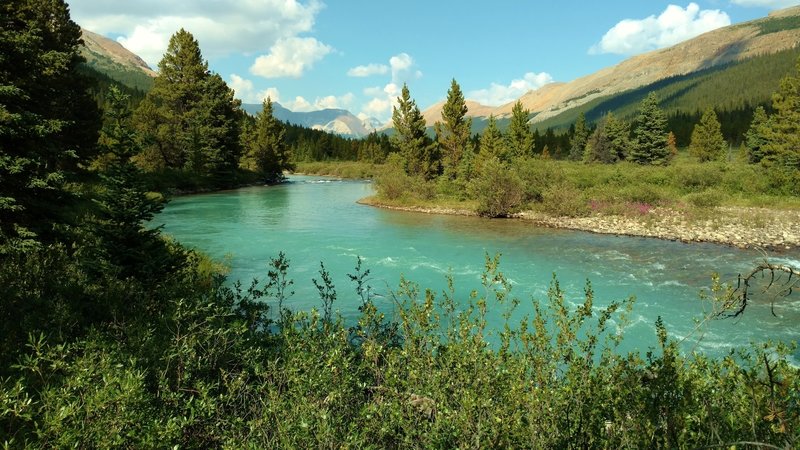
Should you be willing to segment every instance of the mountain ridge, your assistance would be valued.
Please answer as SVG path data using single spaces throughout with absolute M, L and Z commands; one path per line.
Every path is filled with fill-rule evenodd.
M 568 82 L 557 82 L 548 84 L 536 90 L 527 92 L 518 99 L 534 115 L 530 123 L 537 123 L 594 100 L 645 86 L 667 78 L 683 75 L 764 54 L 771 54 L 796 47 L 800 41 L 800 5 L 772 12 L 766 17 L 713 30 L 670 47 L 633 56 L 617 64 Z M 485 118 L 492 114 L 499 118 L 508 118 L 515 101 L 495 107 L 476 104 L 468 107 L 468 115 L 477 118 Z M 432 126 L 436 120 L 440 120 L 443 101 L 423 111 L 427 126 Z
M 361 119 L 345 109 L 331 108 L 306 112 L 294 112 L 276 102 L 273 102 L 273 116 L 279 120 L 293 124 L 337 134 L 344 136 L 360 138 L 368 135 L 377 129 L 376 125 L 379 121 L 373 118 Z M 262 110 L 262 104 L 247 104 L 243 103 L 241 108 L 249 114 L 255 115 Z

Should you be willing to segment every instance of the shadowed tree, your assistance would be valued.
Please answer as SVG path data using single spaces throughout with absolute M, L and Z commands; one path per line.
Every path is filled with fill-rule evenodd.
M 569 159 L 573 161 L 579 161 L 583 159 L 590 133 L 590 131 L 586 123 L 585 114 L 581 111 L 574 125 L 574 133 L 570 141 L 570 146 Z
M 246 129 L 243 135 L 245 154 L 242 160 L 242 166 L 247 169 L 256 171 L 261 173 L 265 182 L 273 182 L 280 181 L 283 177 L 283 170 L 292 168 L 289 159 L 289 153 L 285 141 L 285 130 L 283 124 L 274 117 L 271 98 L 263 100 L 262 109 L 257 115 L 252 128 Z
M 83 59 L 78 52 L 81 34 L 79 26 L 70 20 L 68 6 L 61 0 L 5 0 L 0 5 L 0 251 L 6 246 L 26 246 L 53 239 L 62 225 L 78 222 L 73 208 L 76 197 L 68 186 L 96 154 L 97 133 L 100 121 L 95 101 L 87 93 L 88 81 L 76 70 Z

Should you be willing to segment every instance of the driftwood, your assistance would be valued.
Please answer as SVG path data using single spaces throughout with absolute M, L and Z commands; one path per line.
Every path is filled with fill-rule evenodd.
M 737 317 L 745 312 L 751 297 L 751 282 L 759 276 L 763 279 L 769 277 L 768 285 L 762 289 L 762 293 L 775 287 L 779 290 L 773 294 L 771 305 L 772 316 L 776 316 L 774 308 L 776 298 L 788 297 L 796 288 L 800 287 L 800 269 L 784 264 L 774 264 L 764 261 L 745 275 L 739 275 L 737 285 L 725 303 L 723 310 L 719 312 L 717 316 L 728 317 Z

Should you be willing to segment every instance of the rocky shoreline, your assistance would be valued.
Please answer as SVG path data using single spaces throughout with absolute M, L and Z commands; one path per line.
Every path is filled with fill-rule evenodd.
M 524 211 L 513 216 L 517 219 L 529 221 L 540 226 L 607 234 L 654 238 L 685 242 L 705 242 L 732 246 L 740 248 L 758 248 L 771 251 L 785 251 L 800 247 L 800 211 L 759 208 L 731 207 L 719 207 L 708 210 L 703 217 L 694 217 L 685 211 L 668 208 L 655 208 L 642 215 L 595 215 L 584 217 L 556 217 L 533 211 Z M 386 205 L 372 198 L 359 200 L 361 204 L 390 209 L 431 214 L 477 216 L 474 210 L 431 207 Z

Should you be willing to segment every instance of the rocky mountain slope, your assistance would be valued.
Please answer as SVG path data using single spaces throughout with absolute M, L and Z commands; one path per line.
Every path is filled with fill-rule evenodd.
M 800 6 L 773 12 L 765 18 L 721 28 L 668 48 L 657 50 L 632 57 L 616 65 L 566 83 L 551 83 L 537 90 L 528 92 L 519 99 L 534 115 L 532 123 L 540 122 L 573 108 L 583 105 L 596 99 L 648 85 L 667 78 L 684 75 L 761 55 L 774 53 L 796 47 L 800 41 Z M 494 108 L 476 104 L 469 106 L 471 116 L 487 118 L 490 113 L 500 118 L 509 117 L 514 102 Z M 423 112 L 429 126 L 441 117 L 441 102 Z
M 157 75 L 140 57 L 126 49 L 116 41 L 82 28 L 82 37 L 84 45 L 81 49 L 81 53 L 84 57 L 88 66 L 130 87 L 145 91 L 151 87 L 153 78 Z

